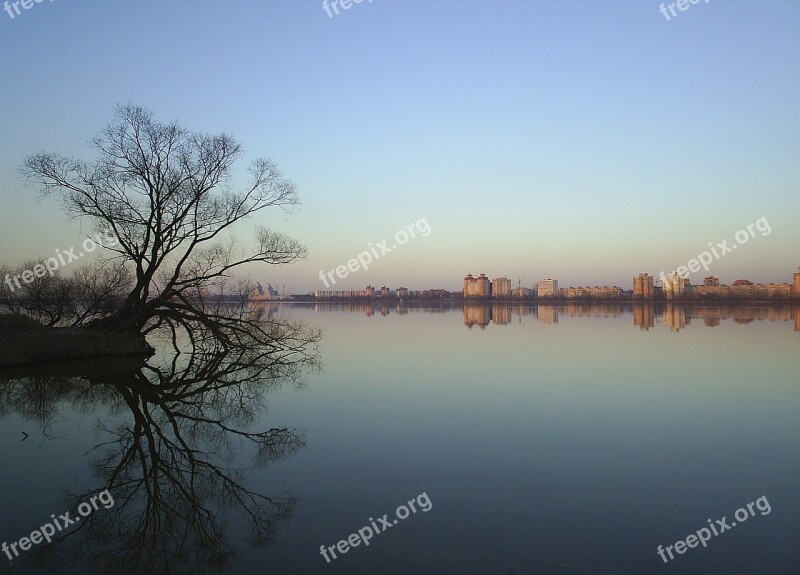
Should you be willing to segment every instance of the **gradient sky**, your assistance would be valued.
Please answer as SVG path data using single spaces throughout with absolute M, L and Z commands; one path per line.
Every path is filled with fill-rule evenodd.
M 13 264 L 77 244 L 81 239 L 81 222 L 67 221 L 54 199 L 39 203 L 17 174 L 24 156 L 43 150 L 91 158 L 86 141 L 112 118 L 116 103 L 135 103 L 151 109 L 159 121 L 177 120 L 194 131 L 232 133 L 243 144 L 246 159 L 270 156 L 297 185 L 304 206 L 288 219 L 280 212 L 264 213 L 238 227 L 239 237 L 249 240 L 255 225 L 269 225 L 302 241 L 310 250 L 309 260 L 286 267 L 253 266 L 250 277 L 297 291 L 324 289 L 318 271 L 331 269 L 424 216 L 432 234 L 415 239 L 335 285 L 340 290 L 368 285 L 459 288 L 467 272 L 509 277 L 527 286 L 544 277 L 559 278 L 561 286 L 617 284 L 629 290 L 633 274 L 674 270 L 704 250 L 764 216 L 773 230 L 711 264 L 710 273 L 729 283 L 742 276 L 757 281 L 789 281 L 800 262 L 800 1 L 702 1 L 667 22 L 656 1 L 532 1 L 367 0 L 328 18 L 320 0 L 121 2 L 58 0 L 36 4 L 13 19 L 0 11 L 0 51 L 3 55 L 0 88 L 0 261 Z M 708 273 L 691 274 L 695 283 Z

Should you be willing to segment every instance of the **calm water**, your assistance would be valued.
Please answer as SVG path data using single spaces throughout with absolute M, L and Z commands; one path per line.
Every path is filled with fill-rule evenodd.
M 293 428 L 298 434 L 292 448 L 261 462 L 249 442 L 201 434 L 192 438 L 225 455 L 222 467 L 239 470 L 248 490 L 272 497 L 297 500 L 264 546 L 250 546 L 244 513 L 234 504 L 221 511 L 224 534 L 236 552 L 220 573 L 503 573 L 640 573 L 800 574 L 800 312 L 787 308 L 633 308 L 614 305 L 547 307 L 470 306 L 441 309 L 408 309 L 354 306 L 306 306 L 286 304 L 269 310 L 323 328 L 320 371 L 305 375 L 302 386 L 284 384 L 252 398 L 252 414 L 236 422 L 250 430 Z M 46 390 L 21 402 L 5 391 L 0 396 L 0 541 L 13 542 L 74 506 L 69 496 L 103 490 L 102 454 L 112 452 L 113 429 L 133 419 L 124 402 L 97 397 L 85 389 L 47 403 Z M 737 509 L 764 496 L 771 512 L 754 516 L 665 564 L 656 552 L 726 516 L 729 525 Z M 80 562 L 93 557 L 91 536 L 70 558 L 39 566 L 36 551 L 26 551 L 9 566 L 3 554 L 0 573 L 100 573 Z M 320 553 L 320 545 L 331 546 L 386 514 L 391 523 L 397 507 L 425 493 L 414 514 L 328 563 Z M 122 493 L 113 491 L 115 507 L 93 512 L 97 519 L 125 508 Z M 126 513 L 136 512 L 140 504 L 132 499 Z M 20 385 L 7 377 L 0 386 Z

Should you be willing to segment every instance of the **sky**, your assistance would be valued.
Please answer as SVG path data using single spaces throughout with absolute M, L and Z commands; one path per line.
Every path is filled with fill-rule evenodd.
M 44 0 L 13 16 L 0 11 L 0 207 L 0 263 L 17 264 L 80 244 L 91 223 L 67 220 L 56 199 L 40 201 L 18 174 L 24 157 L 44 151 L 92 159 L 88 140 L 113 118 L 115 105 L 131 103 L 149 108 L 160 122 L 176 120 L 194 132 L 234 134 L 246 153 L 236 172 L 243 175 L 250 159 L 270 157 L 297 186 L 303 205 L 289 217 L 279 210 L 260 213 L 235 229 L 239 240 L 250 241 L 257 226 L 267 226 L 297 238 L 309 249 L 308 259 L 288 266 L 249 266 L 242 274 L 296 293 L 326 288 L 319 276 L 385 240 L 392 247 L 396 233 L 423 220 L 430 229 L 335 282 L 329 289 L 361 289 L 366 286 L 461 289 L 465 273 L 504 276 L 528 286 L 543 278 L 558 278 L 560 285 L 617 285 L 631 290 L 633 275 L 675 270 L 719 242 L 735 243 L 735 233 L 760 220 L 749 240 L 690 276 L 694 284 L 713 274 L 728 284 L 741 277 L 760 282 L 788 282 L 800 264 L 800 7 L 798 0 L 735 1 L 701 0 L 667 19 L 653 0 L 578 1 L 364 0 L 329 16 L 321 0 L 159 1 Z

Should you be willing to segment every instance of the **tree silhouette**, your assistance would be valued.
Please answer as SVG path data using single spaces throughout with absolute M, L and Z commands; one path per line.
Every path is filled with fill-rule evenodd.
M 249 165 L 249 183 L 239 191 L 232 186 L 233 167 L 242 154 L 241 146 L 228 134 L 207 135 L 191 132 L 176 123 L 157 123 L 150 112 L 136 105 L 118 106 L 114 120 L 90 142 L 98 157 L 91 162 L 45 153 L 29 156 L 20 170 L 28 182 L 38 188 L 42 197 L 57 196 L 69 216 L 90 220 L 99 231 L 112 232 L 117 240 L 104 246 L 121 264 L 132 268 L 133 286 L 117 310 L 91 323 L 96 328 L 141 332 L 156 319 L 205 324 L 211 335 L 231 344 L 237 330 L 230 318 L 207 315 L 203 306 L 194 305 L 198 296 L 223 289 L 235 268 L 248 263 L 284 264 L 306 256 L 306 249 L 296 241 L 266 228 L 256 229 L 256 249 L 246 256 L 236 240 L 225 235 L 239 222 L 271 206 L 290 211 L 300 203 L 293 183 L 284 178 L 273 161 L 259 158 Z
M 236 511 L 249 523 L 249 544 L 267 545 L 277 530 L 290 518 L 296 499 L 291 495 L 265 496 L 247 487 L 243 472 L 233 464 L 240 442 L 254 446 L 254 463 L 260 467 L 294 452 L 305 445 L 305 437 L 290 427 L 251 429 L 269 391 L 288 381 L 298 385 L 305 370 L 318 368 L 316 355 L 288 350 L 297 349 L 297 342 L 287 344 L 282 352 L 275 350 L 223 349 L 216 340 L 202 340 L 189 354 L 175 354 L 158 363 L 132 367 L 106 362 L 90 362 L 74 369 L 83 375 L 56 375 L 46 367 L 18 369 L 0 374 L 0 415 L 11 410 L 38 421 L 45 431 L 57 414 L 57 406 L 66 403 L 90 409 L 103 404 L 124 415 L 113 425 L 100 425 L 107 439 L 95 447 L 93 469 L 104 487 L 69 497 L 68 508 L 72 509 L 103 488 L 110 490 L 115 504 L 109 509 L 99 509 L 39 553 L 36 559 L 44 569 L 68 562 L 91 562 L 95 573 L 195 573 L 234 562 L 234 555 L 225 533 L 225 516 Z M 283 339 L 301 338 L 302 331 L 284 334 Z

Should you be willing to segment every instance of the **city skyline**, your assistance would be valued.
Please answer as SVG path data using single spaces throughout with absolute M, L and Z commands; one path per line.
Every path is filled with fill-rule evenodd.
M 524 299 L 532 296 L 550 298 L 572 298 L 595 297 L 599 299 L 617 299 L 625 292 L 644 299 L 652 299 L 657 290 L 666 295 L 668 299 L 678 299 L 683 292 L 697 288 L 697 295 L 738 295 L 793 298 L 800 297 L 800 265 L 785 282 L 770 282 L 752 281 L 748 278 L 738 278 L 729 284 L 712 275 L 704 277 L 702 283 L 692 283 L 689 278 L 673 272 L 662 279 L 644 272 L 633 277 L 629 288 L 624 286 L 592 284 L 560 286 L 557 278 L 546 278 L 536 281 L 530 289 L 521 283 L 515 288 L 510 278 L 503 276 L 490 277 L 483 272 L 476 276 L 470 273 L 464 276 L 462 290 L 452 290 L 442 287 L 409 288 L 405 285 L 396 287 L 398 297 L 402 294 L 439 291 L 443 290 L 452 293 L 462 293 L 465 298 L 481 298 Z M 314 290 L 303 294 L 318 297 L 386 297 L 396 289 L 383 284 L 380 289 L 368 284 L 364 289 Z M 528 289 L 528 294 L 518 293 L 518 289 Z M 589 293 L 580 293 L 585 289 Z

